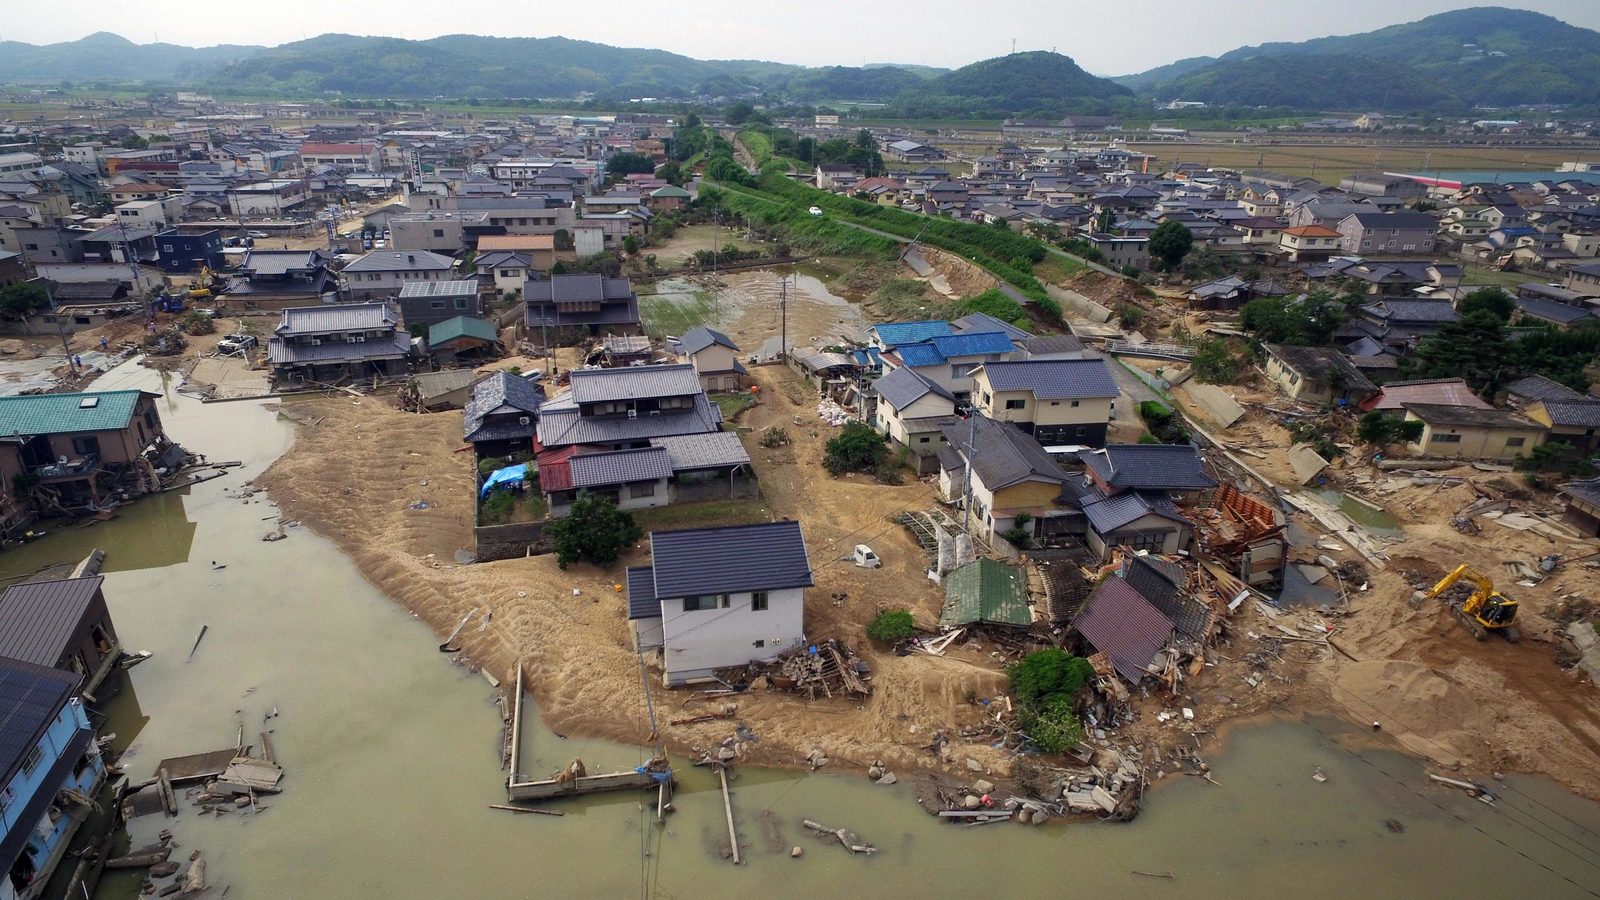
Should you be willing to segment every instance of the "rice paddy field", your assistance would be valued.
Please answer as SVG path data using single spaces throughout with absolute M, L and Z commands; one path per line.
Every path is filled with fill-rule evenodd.
M 1596 156 L 1600 151 L 1588 149 L 1506 146 L 1469 147 L 1384 144 L 1282 144 L 1202 142 L 1131 144 L 1129 148 L 1157 156 L 1163 170 L 1178 162 L 1193 162 L 1208 166 L 1238 169 L 1256 169 L 1315 178 L 1324 183 L 1336 183 L 1339 179 L 1359 171 L 1381 171 L 1418 173 L 1478 170 L 1550 172 L 1563 162 Z

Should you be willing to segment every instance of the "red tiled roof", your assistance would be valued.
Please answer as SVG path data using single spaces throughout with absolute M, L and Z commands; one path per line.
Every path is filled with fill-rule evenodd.
M 586 453 L 603 452 L 608 448 L 603 447 L 577 444 L 558 449 L 541 451 L 536 455 L 537 471 L 541 491 L 546 493 L 572 489 L 572 478 L 570 464 L 573 457 Z
M 1110 575 L 1097 588 L 1083 611 L 1072 624 L 1098 651 L 1107 654 L 1119 675 L 1136 684 L 1147 674 L 1146 668 L 1173 634 L 1172 622 L 1120 576 Z
M 303 143 L 300 149 L 302 155 L 308 154 L 329 155 L 367 155 L 374 151 L 373 145 L 356 143 L 309 143 Z
M 1282 229 L 1281 234 L 1304 237 L 1342 237 L 1341 232 L 1325 226 L 1313 224 L 1299 226 Z
M 1384 385 L 1378 393 L 1361 404 L 1363 410 L 1400 410 L 1407 404 L 1419 404 L 1466 407 L 1488 411 L 1495 408 L 1474 394 L 1463 378 L 1422 380 L 1409 382 L 1392 382 Z

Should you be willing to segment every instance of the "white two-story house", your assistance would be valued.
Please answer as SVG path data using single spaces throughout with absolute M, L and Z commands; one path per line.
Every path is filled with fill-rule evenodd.
M 986 416 L 996 421 L 1009 422 L 1045 446 L 1064 445 L 1103 447 L 1119 390 L 1104 359 L 1100 358 L 1078 359 L 1029 360 L 986 364 L 974 374 L 973 405 Z
M 665 683 L 670 687 L 710 679 L 718 669 L 743 666 L 753 661 L 768 661 L 804 644 L 804 590 L 815 583 L 799 522 L 787 520 L 772 523 L 651 532 L 651 565 L 627 568 L 628 616 L 634 625 L 636 648 L 642 652 L 658 653 Z

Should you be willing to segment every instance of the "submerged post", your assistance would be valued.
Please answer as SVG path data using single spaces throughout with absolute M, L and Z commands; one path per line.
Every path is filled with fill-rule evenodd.
M 520 758 L 520 724 L 522 711 L 523 687 L 523 665 L 519 659 L 516 672 L 514 691 L 511 744 L 510 771 L 507 782 L 509 791 L 509 785 L 517 781 Z

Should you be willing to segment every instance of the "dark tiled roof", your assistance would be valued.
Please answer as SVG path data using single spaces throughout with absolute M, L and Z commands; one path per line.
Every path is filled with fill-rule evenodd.
M 1514 302 L 1524 315 L 1559 324 L 1569 324 L 1593 317 L 1591 311 L 1585 308 L 1555 301 L 1537 298 L 1517 297 Z
M 571 393 L 574 403 L 584 404 L 699 394 L 704 392 L 698 377 L 690 364 L 573 370 L 570 374 Z
M 1267 351 L 1301 376 L 1315 384 L 1330 385 L 1337 373 L 1347 391 L 1372 391 L 1378 388 L 1342 354 L 1334 349 L 1280 344 L 1265 344 Z
M 371 272 L 447 271 L 454 267 L 456 261 L 450 257 L 424 250 L 406 250 L 402 251 L 374 250 L 347 265 L 343 271 L 356 273 Z
M 1557 489 L 1562 493 L 1591 505 L 1600 507 L 1600 478 L 1578 481 L 1563 484 Z
M 1033 336 L 1028 332 L 985 313 L 971 313 L 951 322 L 950 327 L 958 333 L 977 332 L 1002 332 L 1016 342 L 1024 341 Z
M 1408 300 L 1387 299 L 1361 307 L 1362 312 L 1374 318 L 1390 322 L 1435 323 L 1447 323 L 1457 321 L 1459 317 L 1450 301 L 1444 300 Z
M 1096 398 L 1116 398 L 1120 392 L 1104 359 L 1032 360 L 988 363 L 983 368 L 994 391 L 1031 391 L 1037 399 L 1062 400 Z
M 1211 613 L 1208 607 L 1189 596 L 1186 591 L 1187 573 L 1180 565 L 1154 556 L 1135 556 L 1130 561 L 1125 578 L 1128 583 L 1172 622 L 1176 631 L 1185 637 L 1197 639 L 1204 635 L 1211 621 Z
M 1171 622 L 1121 577 L 1111 574 L 1097 588 L 1082 612 L 1072 624 L 1098 651 L 1108 654 L 1117 672 L 1130 682 L 1137 683 L 1147 674 L 1146 670 L 1154 656 L 1167 642 L 1174 630 Z
M 679 341 L 685 354 L 694 354 L 714 345 L 719 345 L 727 348 L 735 352 L 739 352 L 739 347 L 726 335 L 713 329 L 703 326 L 698 326 L 684 334 Z
M 12 658 L 0 657 L 0 784 L 9 784 L 27 753 L 36 745 L 81 681 L 80 675 Z M 27 834 L 29 829 L 13 829 Z
M 941 428 L 941 432 L 949 443 L 969 462 L 976 477 L 992 492 L 1028 480 L 1065 484 L 1069 477 L 1034 439 L 1013 426 L 975 414 L 968 421 L 959 421 Z
M 626 568 L 626 583 L 628 595 L 628 620 L 660 618 L 662 614 L 659 599 L 655 596 L 653 570 L 651 566 L 636 566 Z
M 8 657 L 39 665 L 51 666 L 55 665 L 103 583 L 103 576 L 22 583 L 8 588 L 0 598 L 0 657 Z
M 543 389 L 532 380 L 500 370 L 474 386 L 471 397 L 464 408 L 463 429 L 464 439 L 470 442 L 479 440 L 502 439 L 510 437 L 533 436 L 533 425 L 518 428 L 516 433 L 508 435 L 483 435 L 483 419 L 490 414 L 517 411 L 526 412 L 531 418 L 536 416 L 544 401 Z
M 712 433 L 680 435 L 650 438 L 651 445 L 665 449 L 671 457 L 671 468 L 675 472 L 709 468 L 721 468 L 749 464 L 751 460 L 738 435 L 732 432 L 710 432 Z
M 274 364 L 296 364 L 330 362 L 345 362 L 399 358 L 410 354 L 411 340 L 408 334 L 398 333 L 383 339 L 360 342 L 325 342 L 320 345 L 313 345 L 305 343 L 288 343 L 279 338 L 270 338 L 267 343 L 268 361 Z
M 1185 521 L 1161 495 L 1149 495 L 1135 490 L 1113 495 L 1088 499 L 1083 502 L 1082 509 L 1096 533 L 1103 535 L 1109 534 L 1132 523 L 1145 516 L 1153 513 L 1181 522 Z
M 700 595 L 809 587 L 814 583 L 802 532 L 797 521 L 788 520 L 772 523 L 657 532 L 650 535 L 656 596 L 669 599 Z
M 1543 405 L 1553 424 L 1557 426 L 1592 428 L 1600 428 L 1600 400 L 1579 397 L 1579 399 L 1547 400 L 1543 401 Z
M 1213 487 L 1217 484 L 1206 472 L 1196 449 L 1193 445 L 1119 444 L 1080 454 L 1086 465 L 1094 470 L 1101 480 L 1115 488 L 1160 491 L 1173 490 L 1199 490 Z
M 598 274 L 558 274 L 545 279 L 529 279 L 525 286 L 525 297 L 532 303 L 602 302 L 608 300 L 620 300 L 632 296 L 631 284 L 627 278 L 607 278 Z
M 573 488 L 587 488 L 617 485 L 669 477 L 673 471 L 670 454 L 663 448 L 651 447 L 573 456 L 570 462 L 571 482 Z
M 702 393 L 695 396 L 693 409 L 689 410 L 628 418 L 621 416 L 581 416 L 569 393 L 558 395 L 541 408 L 537 429 L 540 445 L 554 447 L 580 443 L 609 444 L 631 442 L 670 436 L 714 432 L 719 430 L 721 422 L 720 410 Z
M 1499 428 L 1538 428 L 1537 424 L 1515 413 L 1492 408 L 1484 409 L 1451 405 L 1407 402 L 1403 408 L 1431 426 L 1442 427 Z
M 873 383 L 881 401 L 898 411 L 906 408 L 929 392 L 952 401 L 954 397 L 948 391 L 909 368 L 902 367 L 892 371 Z
M 1063 353 L 1077 352 L 1085 349 L 1083 342 L 1073 335 L 1046 335 L 1027 338 L 1020 343 L 1030 356 L 1040 356 Z

